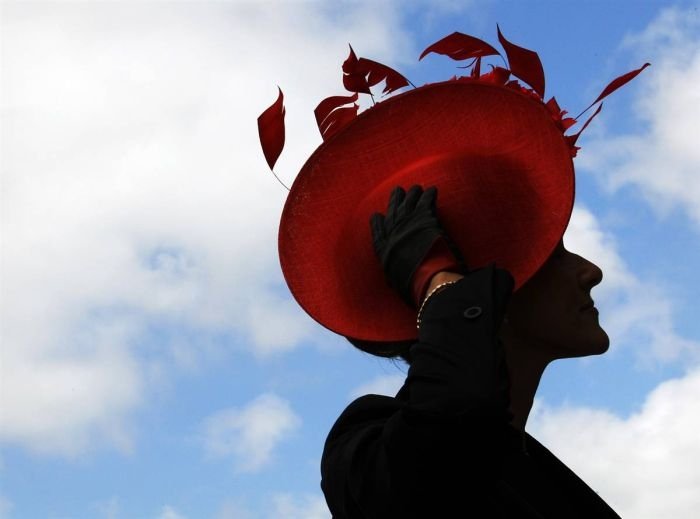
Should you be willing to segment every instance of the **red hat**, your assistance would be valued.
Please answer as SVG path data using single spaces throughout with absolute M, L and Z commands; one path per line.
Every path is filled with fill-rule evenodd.
M 577 135 L 562 135 L 576 120 L 566 119 L 553 98 L 544 104 L 544 79 L 537 55 L 508 42 L 498 33 L 510 62 L 510 70 L 496 67 L 489 74 L 479 74 L 481 57 L 498 52 L 481 40 L 455 33 L 425 50 L 461 59 L 474 58 L 471 76 L 427 85 L 394 96 L 357 115 L 357 105 L 340 108 L 385 78 L 388 91 L 402 86 L 403 76 L 382 65 L 351 54 L 343 66 L 345 84 L 355 90 L 355 96 L 328 98 L 315 111 L 324 141 L 303 166 L 292 186 L 280 220 L 279 252 L 282 271 L 292 293 L 304 310 L 327 329 L 359 341 L 396 342 L 416 339 L 415 310 L 406 305 L 385 280 L 383 269 L 373 249 L 369 220 L 373 212 L 385 212 L 391 190 L 397 185 L 407 187 L 415 184 L 438 187 L 438 218 L 472 270 L 493 263 L 512 272 L 517 290 L 542 266 L 565 232 L 573 207 L 575 186 L 573 160 Z M 278 144 L 283 111 L 281 98 L 259 118 L 261 138 L 271 168 L 281 149 L 265 148 L 265 132 L 275 134 Z M 596 102 L 638 74 L 645 67 L 614 80 Z M 509 76 L 516 75 L 534 87 L 528 90 Z

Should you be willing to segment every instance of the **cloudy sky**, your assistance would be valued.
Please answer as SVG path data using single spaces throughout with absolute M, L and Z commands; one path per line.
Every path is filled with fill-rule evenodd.
M 613 343 L 606 356 L 555 362 L 545 373 L 527 429 L 571 467 L 625 518 L 691 518 L 700 506 L 700 323 L 696 312 L 700 288 L 700 7 L 697 1 L 412 1 L 371 2 L 237 1 L 199 2 L 2 2 L 1 91 L 2 248 L 0 402 L 0 518 L 329 518 L 319 486 L 319 463 L 324 437 L 341 410 L 356 396 L 369 392 L 394 393 L 402 383 L 405 368 L 361 354 L 303 314 L 288 292 L 277 261 L 276 232 L 286 193 L 268 171 L 257 140 L 256 118 L 276 97 L 278 84 L 287 96 L 287 147 L 275 170 L 288 184 L 320 141 L 312 110 L 321 98 L 342 93 L 340 66 L 351 42 L 358 54 L 390 64 L 419 84 L 456 74 L 455 63 L 435 57 L 416 62 L 422 48 L 457 29 L 496 43 L 496 22 L 510 40 L 539 52 L 547 74 L 548 90 L 574 115 L 587 106 L 610 79 L 649 60 L 653 66 L 607 101 L 602 113 L 580 141 L 576 208 L 565 240 L 568 247 L 600 264 L 606 277 L 593 294 Z

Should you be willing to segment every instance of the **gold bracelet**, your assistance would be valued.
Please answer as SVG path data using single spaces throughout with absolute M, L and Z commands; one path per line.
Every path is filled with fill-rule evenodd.
M 453 280 L 447 281 L 442 283 L 438 285 L 432 290 L 430 292 L 424 299 L 418 311 L 417 318 L 417 329 L 420 329 L 421 319 L 422 312 L 427 302 L 430 298 L 432 296 L 442 288 L 455 283 L 459 280 Z

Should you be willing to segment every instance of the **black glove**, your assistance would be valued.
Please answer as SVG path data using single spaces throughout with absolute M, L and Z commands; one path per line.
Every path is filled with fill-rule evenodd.
M 382 264 L 388 282 L 411 307 L 415 307 L 412 292 L 412 282 L 414 273 L 425 258 L 434 242 L 440 237 L 444 238 L 458 261 L 464 266 L 463 258 L 446 235 L 436 216 L 436 203 L 437 191 L 436 187 L 429 187 L 424 192 L 420 186 L 414 184 L 407 193 L 398 185 L 391 193 L 386 214 L 374 213 L 370 219 L 374 249 Z

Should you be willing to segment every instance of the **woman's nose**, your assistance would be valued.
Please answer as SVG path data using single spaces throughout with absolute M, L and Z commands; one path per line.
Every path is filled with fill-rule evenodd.
M 582 258 L 583 263 L 579 272 L 579 281 L 583 287 L 589 290 L 600 283 L 603 278 L 603 272 L 597 265 L 586 259 Z

